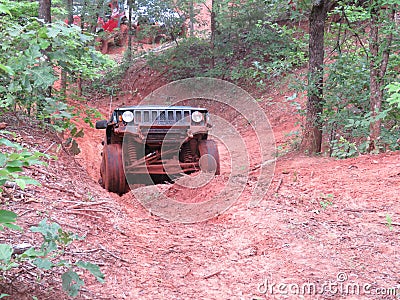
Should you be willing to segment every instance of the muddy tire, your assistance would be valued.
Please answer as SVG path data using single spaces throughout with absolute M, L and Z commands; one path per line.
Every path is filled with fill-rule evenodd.
M 103 54 L 107 54 L 108 52 L 108 41 L 107 39 L 103 39 L 102 41 L 101 39 L 101 53 Z
M 121 195 L 129 191 L 129 187 L 126 181 L 123 164 L 122 157 L 122 146 L 119 144 L 105 144 L 103 151 L 102 163 L 100 168 L 102 181 L 102 184 L 106 190 L 116 193 Z
M 200 160 L 199 162 L 201 170 L 205 171 L 206 172 L 215 172 L 215 175 L 220 175 L 220 162 L 218 148 L 216 142 L 212 140 L 203 140 L 199 141 L 198 146 L 200 156 Z
M 120 27 L 120 29 L 117 35 L 114 39 L 116 45 L 120 47 L 124 46 L 127 40 L 128 34 L 128 26 L 123 24 Z

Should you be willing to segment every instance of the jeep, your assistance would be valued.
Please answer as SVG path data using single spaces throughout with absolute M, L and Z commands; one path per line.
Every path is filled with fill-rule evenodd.
M 169 179 L 184 173 L 188 174 L 200 170 L 220 175 L 220 163 L 218 150 L 216 142 L 208 139 L 208 133 L 211 127 L 208 110 L 204 108 L 185 106 L 134 106 L 115 108 L 109 120 L 96 121 L 96 129 L 106 129 L 100 169 L 100 184 L 107 190 L 121 195 L 129 191 L 129 184 L 139 183 L 140 179 L 147 176 L 167 175 Z

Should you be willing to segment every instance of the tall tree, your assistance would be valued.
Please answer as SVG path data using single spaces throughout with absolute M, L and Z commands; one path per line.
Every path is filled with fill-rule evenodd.
M 316 0 L 313 2 L 309 20 L 309 36 L 309 61 L 308 90 L 307 111 L 306 118 L 301 145 L 301 149 L 311 154 L 321 152 L 322 138 L 322 132 L 321 115 L 323 107 L 323 74 L 324 52 L 324 44 L 325 22 L 327 17 L 327 13 L 331 5 L 331 0 Z
M 61 83 L 61 93 L 65 98 L 67 86 L 67 73 L 64 68 L 61 68 L 61 79 L 60 77 Z M 66 3 L 68 18 L 67 16 L 68 22 L 69 25 L 73 24 L 73 0 L 67 0 Z M 40 0 L 42 1 L 44 0 Z
M 189 3 L 189 33 L 191 37 L 194 36 L 194 20 L 195 16 L 194 11 L 194 4 L 193 0 L 190 0 Z
M 43 19 L 45 24 L 46 23 L 51 23 L 51 0 L 39 0 L 39 8 L 38 15 L 39 19 Z M 44 105 L 42 102 L 38 102 L 38 112 L 42 113 L 44 109 Z M 52 88 L 50 85 L 47 90 L 46 95 L 47 97 L 51 97 L 52 93 Z M 45 118 L 46 123 L 47 122 L 51 122 L 49 118 Z M 47 48 L 49 49 L 43 51 L 45 52 L 51 48 Z
M 384 1 L 389 3 L 382 3 L 382 1 L 376 0 L 370 0 L 370 29 L 369 33 L 370 67 L 370 108 L 372 120 L 370 127 L 369 146 L 368 151 L 372 151 L 376 149 L 376 144 L 381 134 L 381 120 L 378 116 L 381 111 L 382 101 L 383 101 L 385 81 L 384 80 L 389 60 L 390 49 L 393 38 L 393 34 L 390 26 L 395 26 L 395 6 L 394 2 Z M 389 23 L 389 27 L 384 25 Z
M 128 62 L 131 62 L 132 60 L 132 21 L 132 7 L 133 1 L 131 0 L 127 0 L 128 8 L 128 50 L 127 48 L 128 53 L 126 54 L 128 54 L 127 58 Z
M 211 29 L 210 36 L 210 46 L 212 55 L 211 60 L 211 67 L 214 68 L 215 66 L 215 55 L 214 51 L 215 47 L 216 31 L 217 30 L 216 11 L 216 7 L 217 5 L 216 0 L 211 0 L 211 6 L 210 25 L 210 31 Z
M 39 13 L 38 11 L 39 18 L 44 20 L 44 23 L 51 23 L 51 0 L 39 0 Z
M 73 19 L 73 0 L 67 0 L 66 2 L 68 17 L 68 24 L 73 24 L 74 20 Z M 43 1 L 45 0 L 40 0 Z

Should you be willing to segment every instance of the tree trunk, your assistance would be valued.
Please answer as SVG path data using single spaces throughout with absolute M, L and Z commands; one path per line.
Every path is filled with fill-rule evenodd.
M 131 62 L 132 60 L 132 0 L 127 0 L 128 2 L 128 10 L 129 8 L 128 15 L 128 45 L 127 49 L 128 53 L 127 54 L 127 58 L 128 62 Z
M 93 19 L 91 20 L 90 16 L 87 21 L 86 18 L 88 7 L 88 2 L 89 1 L 85 0 L 83 2 L 82 9 L 82 11 L 80 15 L 80 26 L 82 33 L 85 31 L 85 23 L 93 23 Z M 90 24 L 89 27 L 90 29 Z
M 51 0 L 39 0 L 39 6 L 38 15 L 39 19 L 43 19 L 44 23 L 51 23 Z M 44 108 L 44 104 L 42 101 L 38 101 L 37 104 L 37 111 L 38 115 L 39 115 L 43 114 Z M 46 97 L 51 98 L 52 94 L 52 86 L 48 86 L 46 93 Z M 43 50 L 43 53 L 46 54 L 46 52 L 51 50 L 51 46 L 50 46 L 45 50 Z M 50 123 L 50 119 L 46 116 L 44 119 L 45 122 Z M 45 59 L 48 60 L 48 58 Z
M 43 19 L 44 21 L 44 23 L 51 23 L 51 0 L 39 0 L 39 12 L 38 10 L 39 19 Z
M 301 150 L 309 153 L 309 154 L 321 152 L 322 136 L 322 128 L 321 115 L 323 107 L 323 74 L 324 52 L 324 40 L 325 22 L 330 4 L 330 0 L 321 0 L 314 2 L 309 19 L 310 34 L 309 47 L 309 62 L 308 95 L 306 121 L 305 123 L 301 145 Z
M 67 71 L 63 68 L 61 68 L 61 79 L 60 77 L 61 85 L 61 95 L 65 98 L 66 98 L 66 94 L 68 81 L 68 75 Z M 67 8 L 68 18 L 68 24 L 71 25 L 72 25 L 74 21 L 73 18 L 73 0 L 67 0 L 66 4 Z
M 214 68 L 215 66 L 215 58 L 214 51 L 215 47 L 216 27 L 216 5 L 215 1 L 217 0 L 212 0 L 211 5 L 210 25 L 211 34 L 210 35 L 210 40 L 211 56 L 212 54 L 211 61 L 211 68 Z
M 371 55 L 370 60 L 370 107 L 371 117 L 375 118 L 381 109 L 381 102 L 382 98 L 380 88 L 380 76 L 379 72 L 377 59 L 379 54 L 379 47 L 378 43 L 379 39 L 378 19 L 377 12 L 376 8 L 371 10 L 371 22 L 370 35 L 370 47 L 369 45 Z M 376 142 L 380 135 L 380 128 L 381 124 L 380 120 L 376 120 L 370 123 L 370 141 L 368 151 L 370 152 L 374 150 L 376 146 Z
M 191 0 L 189 4 L 189 32 L 190 37 L 194 36 L 194 21 L 195 23 L 194 16 L 194 4 L 193 0 Z
M 72 25 L 74 21 L 73 18 L 73 0 L 67 0 L 67 4 L 68 20 L 68 24 Z
M 61 71 L 61 75 L 60 82 L 61 80 L 60 86 L 61 84 L 60 90 L 61 94 L 64 98 L 65 100 L 66 96 L 67 82 L 67 73 L 63 68 Z
M 370 124 L 369 146 L 367 150 L 370 152 L 374 151 L 377 147 L 377 141 L 379 140 L 381 133 L 381 119 L 377 117 L 380 112 L 383 99 L 383 94 L 384 76 L 385 76 L 389 59 L 389 49 L 394 35 L 390 32 L 385 38 L 384 42 L 380 40 L 379 30 L 381 25 L 380 18 L 380 10 L 385 8 L 378 7 L 375 0 L 370 0 L 371 10 L 370 31 L 369 35 L 370 39 L 370 44 L 369 48 L 371 56 L 370 59 L 370 109 L 372 120 Z M 390 8 L 389 18 L 390 22 L 394 22 L 395 10 Z M 380 45 L 385 45 L 382 54 L 380 54 Z

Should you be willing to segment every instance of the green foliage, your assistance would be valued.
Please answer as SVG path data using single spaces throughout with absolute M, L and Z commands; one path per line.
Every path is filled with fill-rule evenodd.
M 388 15 L 391 9 L 382 9 L 383 5 L 393 5 L 392 1 L 381 1 L 377 7 L 376 15 L 380 22 L 379 37 L 379 54 L 373 57 L 369 48 L 369 32 L 370 20 L 373 8 L 370 4 L 360 5 L 353 2 L 339 1 L 332 14 L 341 15 L 341 22 L 331 24 L 332 31 L 327 35 L 326 43 L 330 49 L 327 53 L 331 53 L 324 71 L 326 73 L 324 85 L 324 105 L 321 117 L 323 126 L 323 130 L 329 141 L 329 151 L 331 155 L 340 158 L 352 157 L 367 151 L 369 146 L 370 125 L 379 120 L 382 124 L 381 135 L 376 142 L 376 152 L 400 149 L 399 141 L 400 111 L 397 98 L 398 91 L 397 87 L 399 58 L 394 53 L 389 56 L 387 71 L 382 78 L 378 79 L 386 88 L 384 92 L 382 106 L 376 117 L 372 117 L 371 109 L 369 101 L 370 97 L 370 69 L 373 64 L 380 69 L 383 61 L 385 51 L 396 52 L 399 48 L 399 41 L 400 36 L 398 28 L 390 19 Z M 389 34 L 393 34 L 393 43 L 389 47 Z
M 119 88 L 119 80 L 124 77 L 124 75 L 129 68 L 131 63 L 126 60 L 121 63 L 121 64 L 110 70 L 99 80 L 90 81 L 90 85 L 87 87 L 87 91 L 92 93 L 95 91 L 102 95 L 115 95 Z
M 11 16 L 12 16 L 8 7 L 2 4 L 0 4 L 0 13 L 3 14 L 7 14 Z
M 239 83 L 258 83 L 263 86 L 264 81 L 281 76 L 296 66 L 303 65 L 306 61 L 306 45 L 303 34 L 287 26 L 280 26 L 274 20 L 286 18 L 286 12 L 289 11 L 288 5 L 278 1 L 221 1 L 214 1 L 214 8 L 216 25 L 214 39 L 210 41 L 204 39 L 192 37 L 180 42 L 178 46 L 163 53 L 149 56 L 149 64 L 154 68 L 160 71 L 173 80 L 197 76 L 215 77 L 225 79 Z
M 67 292 L 69 296 L 74 297 L 78 295 L 80 288 L 85 284 L 76 271 L 79 269 L 88 270 L 99 282 L 104 283 L 104 275 L 101 271 L 98 265 L 89 262 L 79 261 L 74 263 L 70 261 L 60 259 L 64 253 L 66 248 L 75 240 L 82 240 L 83 238 L 71 232 L 64 231 L 58 223 L 48 223 L 45 218 L 36 226 L 32 226 L 29 230 L 33 233 L 37 233 L 41 234 L 43 241 L 39 251 L 32 247 L 21 254 L 13 254 L 13 249 L 11 245 L 5 244 L 0 244 L 0 270 L 4 272 L 14 268 L 23 269 L 24 264 L 32 265 L 36 267 L 41 274 L 44 271 L 50 271 L 54 269 L 67 269 L 61 276 L 63 289 Z M 15 226 L 16 216 L 13 212 L 7 211 L 0 211 L 0 225 L 9 227 L 10 222 Z M 8 275 L 4 273 L 0 276 L 4 277 Z
M 294 7 L 289 4 L 288 1 L 270 0 L 261 1 L 259 0 L 244 1 L 238 0 L 220 0 L 216 2 L 217 9 L 216 9 L 219 26 L 220 31 L 227 31 L 236 32 L 242 30 L 249 30 L 261 20 L 271 22 L 291 20 L 300 20 L 302 16 L 301 12 L 292 10 Z M 307 5 L 307 1 L 294 1 L 293 5 Z M 306 14 L 307 9 L 305 11 Z
M 369 66 L 365 56 L 360 53 L 355 52 L 353 53 L 343 53 L 335 58 L 334 62 L 327 66 L 327 69 L 329 74 L 325 82 L 324 96 L 325 102 L 322 117 L 325 122 L 324 130 L 330 139 L 330 152 L 333 157 L 344 158 L 355 156 L 361 153 L 365 153 L 368 147 L 368 140 L 369 130 L 371 123 L 379 119 L 383 122 L 381 136 L 377 146 L 382 150 L 395 150 L 399 149 L 398 140 L 400 137 L 398 130 L 399 126 L 400 111 L 396 104 L 397 87 L 395 83 L 388 85 L 387 89 L 389 93 L 387 100 L 383 103 L 381 111 L 375 118 L 372 119 L 369 104 Z
M 9 14 L 9 17 L 11 17 L 18 20 L 23 20 L 26 16 L 30 16 L 37 17 L 38 15 L 39 2 L 37 1 L 16 1 L 4 0 L 0 0 L 0 7 L 2 7 L 5 11 L 3 12 Z
M 83 131 L 77 129 L 71 120 L 76 116 L 82 116 L 86 122 L 91 124 L 91 118 L 99 113 L 91 109 L 81 111 L 64 103 L 62 97 L 50 89 L 59 77 L 58 70 L 63 69 L 71 80 L 79 78 L 83 80 L 99 78 L 101 73 L 114 65 L 107 57 L 94 50 L 94 36 L 82 33 L 80 29 L 74 26 L 68 27 L 62 22 L 55 22 L 51 24 L 43 24 L 36 18 L 38 13 L 38 2 L 0 0 L 0 33 L 1 37 L 0 52 L 0 113 L 18 110 L 34 115 L 40 119 L 52 121 L 52 126 L 57 130 L 69 130 L 72 138 L 83 137 Z M 76 271 L 82 269 L 91 272 L 100 282 L 104 282 L 104 276 L 96 265 L 82 261 L 74 262 L 60 259 L 66 249 L 73 241 L 83 239 L 70 232 L 66 232 L 56 223 L 49 223 L 45 220 L 29 229 L 32 234 L 38 233 L 44 239 L 39 249 L 33 247 L 20 254 L 14 254 L 12 245 L 0 243 L 0 263 L 1 277 L 6 277 L 10 269 L 26 270 L 26 265 L 35 266 L 38 274 L 55 269 L 60 269 L 69 275 L 63 276 L 63 287 L 72 296 L 76 296 L 83 283 Z M 23 167 L 45 164 L 41 159 L 50 157 L 38 152 L 33 153 L 12 141 L 14 133 L 2 131 L 0 141 L 0 188 L 8 181 L 15 182 L 22 190 L 29 184 L 40 184 L 36 180 L 23 175 Z M 0 210 L 0 230 L 8 229 L 21 230 L 16 224 L 17 214 L 7 210 Z M 8 295 L 1 293 L 0 299 Z
M 40 222 L 37 226 L 32 226 L 30 229 L 31 232 L 36 232 L 42 234 L 44 241 L 40 249 L 45 256 L 58 249 L 58 245 L 67 246 L 74 240 L 80 239 L 80 237 L 76 235 L 73 235 L 62 230 L 60 225 L 56 223 L 52 223 L 48 224 L 46 219 Z
M 2 271 L 6 271 L 10 269 L 18 266 L 18 264 L 12 261 L 12 256 L 13 250 L 12 246 L 5 244 L 0 244 L 0 270 Z
M 386 225 L 389 229 L 391 231 L 393 230 L 392 221 L 392 217 L 388 214 L 387 213 L 385 217 L 386 219 Z
M 7 73 L 0 73 L 0 80 L 4 83 L 0 90 L 0 100 L 3 107 L 14 107 L 18 105 L 27 109 L 28 113 L 36 107 L 39 114 L 46 114 L 44 110 L 47 106 L 49 101 L 57 101 L 49 97 L 48 90 L 60 76 L 54 72 L 57 68 L 61 68 L 69 74 L 82 79 L 91 79 L 100 77 L 102 71 L 112 66 L 112 62 L 88 45 L 93 41 L 93 36 L 81 33 L 79 28 L 73 26 L 68 28 L 63 22 L 58 22 L 45 26 L 33 18 L 23 23 L 11 23 L 2 30 L 3 39 L 1 46 L 3 55 L 0 55 L 0 63 L 9 69 Z
M 253 63 L 258 77 L 269 79 L 279 77 L 292 70 L 296 67 L 304 65 L 306 62 L 306 45 L 305 40 L 301 39 L 295 38 L 298 33 L 294 29 L 269 22 L 263 22 L 259 21 L 256 26 L 259 30 L 253 30 L 251 35 L 248 36 L 245 41 L 249 45 L 257 45 L 259 49 L 256 49 L 250 53 L 250 59 L 253 59 Z M 258 61 L 257 58 L 265 58 L 261 61 Z
M 305 44 L 301 44 L 301 35 L 295 39 L 293 35 L 296 31 L 281 23 L 282 25 L 277 25 L 277 21 L 282 20 L 282 16 L 290 9 L 287 4 L 279 1 L 262 1 L 256 0 L 244 2 L 237 0 L 235 1 L 216 1 L 218 5 L 216 9 L 217 29 L 217 39 L 216 43 L 225 43 L 229 40 L 240 45 L 244 40 L 248 46 L 258 48 L 255 53 L 270 56 L 274 56 L 276 51 L 280 51 L 284 48 L 295 48 L 301 46 L 298 50 L 301 52 Z M 259 43 L 266 43 L 261 48 Z M 264 53 L 257 53 L 257 51 L 264 51 Z M 277 53 L 278 58 L 282 53 Z
M 201 39 L 195 38 L 190 38 L 183 41 L 176 47 L 174 49 L 168 50 L 158 55 L 155 55 L 149 52 L 148 59 L 148 63 L 151 67 L 160 71 L 167 71 L 166 76 L 172 76 L 171 80 L 183 79 L 181 78 L 200 76 L 206 72 L 210 67 L 210 63 L 211 51 L 207 42 Z M 182 58 L 186 56 L 183 60 Z
M 334 194 L 327 194 L 321 193 L 321 196 L 320 194 L 322 201 L 321 199 L 320 204 L 323 210 L 326 210 L 328 207 L 333 205 Z
M 174 37 L 177 37 L 181 32 L 183 24 L 185 20 L 185 10 L 188 8 L 187 1 L 170 1 L 138 0 L 133 2 L 133 13 L 136 17 L 135 22 L 137 21 L 140 25 L 141 31 L 144 27 L 147 34 L 137 37 L 140 39 L 146 36 L 156 36 L 161 33 Z M 154 23 L 162 24 L 162 26 L 145 26 L 148 25 L 154 25 Z
M 331 146 L 331 155 L 332 157 L 336 157 L 342 159 L 357 156 L 359 153 L 358 149 L 355 142 L 350 142 L 343 137 L 344 136 L 339 136 L 339 137 L 331 141 L 330 148 Z
M 8 181 L 15 182 L 21 189 L 25 189 L 27 184 L 39 185 L 39 182 L 27 176 L 22 175 L 19 173 L 23 172 L 23 167 L 35 165 L 41 165 L 46 164 L 40 159 L 45 158 L 49 158 L 49 156 L 39 152 L 30 153 L 30 152 L 19 144 L 13 142 L 6 138 L 0 138 L 0 145 L 2 145 L 0 153 L 0 191 L 2 191 L 1 187 Z M 8 132 L 1 131 L 3 134 Z
M 13 261 L 12 262 L 13 247 L 7 244 L 0 244 L 0 269 L 1 271 L 5 271 L 18 266 L 18 264 Z M 17 217 L 17 215 L 13 212 L 6 210 L 0 210 L 0 229 L 4 231 L 4 227 L 11 228 L 9 229 L 21 230 L 21 228 L 15 224 Z
M 0 230 L 3 231 L 5 227 L 15 230 L 20 230 L 22 229 L 18 226 L 14 224 L 16 222 L 17 216 L 15 213 L 7 210 L 0 210 Z
M 84 284 L 84 282 L 79 276 L 76 272 L 70 271 L 68 271 L 62 274 L 62 286 L 64 290 L 68 292 L 69 295 L 73 297 L 77 296 L 80 289 Z
M 98 281 L 103 282 L 104 276 L 97 265 L 87 262 L 79 261 L 75 263 L 59 259 L 64 253 L 66 248 L 75 240 L 82 240 L 83 238 L 71 232 L 64 231 L 58 223 L 48 223 L 45 218 L 36 226 L 30 227 L 30 232 L 41 234 L 43 241 L 38 251 L 33 247 L 20 254 L 13 254 L 13 247 L 8 244 L 0 244 L 0 271 L 2 271 L 0 278 L 7 276 L 6 271 L 13 269 L 23 269 L 26 264 L 35 266 L 36 268 L 47 271 L 57 268 L 62 268 L 67 269 L 63 276 L 63 286 L 66 292 L 71 296 L 76 296 L 80 288 L 84 283 L 76 272 L 77 269 L 83 269 L 88 271 L 93 274 Z M 0 138 L 1 151 L 0 156 L 0 186 L 3 186 L 7 180 L 13 180 L 20 188 L 24 189 L 27 184 L 40 184 L 36 180 L 19 174 L 23 172 L 23 167 L 34 165 L 40 165 L 44 164 L 41 158 L 49 158 L 49 156 L 38 152 L 30 153 L 18 143 L 13 142 L 6 138 Z M 19 226 L 15 224 L 17 220 L 17 214 L 8 210 L 0 210 L 0 230 L 2 231 L 6 228 L 14 230 L 22 230 Z M 67 277 L 77 283 L 69 284 L 64 283 Z M 12 136 L 12 133 L 3 131 L 2 135 L 8 134 Z
M 400 82 L 395 82 L 388 84 L 387 87 L 386 87 L 389 94 L 389 96 L 387 100 L 389 104 L 396 108 L 400 109 Z
M 60 77 L 59 70 L 63 70 L 68 78 L 74 82 L 77 78 L 84 80 L 92 80 L 101 77 L 102 72 L 114 66 L 114 62 L 94 49 L 94 36 L 90 34 L 81 32 L 80 28 L 74 26 L 68 27 L 64 22 L 56 21 L 51 24 L 43 24 L 36 17 L 38 8 L 37 2 L 23 1 L 19 2 L 0 0 L 8 15 L 3 16 L 0 20 L 0 34 L 2 38 L 0 56 L 0 100 L 1 114 L 11 110 L 20 110 L 29 115 L 34 115 L 39 119 L 44 120 L 58 132 L 69 131 L 71 140 L 67 140 L 66 147 L 71 147 L 71 152 L 75 154 L 79 153 L 74 134 L 77 129 L 72 119 L 78 117 L 82 114 L 81 110 L 66 104 L 62 93 L 51 88 Z M 86 122 L 91 123 L 89 116 L 94 114 L 93 110 L 87 109 L 84 117 Z
M 263 84 L 264 80 L 268 80 L 283 75 L 294 67 L 305 63 L 304 43 L 299 39 L 292 38 L 293 30 L 266 22 L 256 23 L 249 31 L 239 31 L 234 36 L 231 32 L 221 33 L 217 37 L 213 48 L 208 41 L 197 38 L 189 38 L 183 41 L 176 47 L 157 55 L 149 55 L 148 60 L 149 65 L 158 70 L 165 73 L 167 77 L 175 80 L 189 77 L 200 76 L 215 77 L 230 80 L 236 82 L 247 81 L 252 83 L 256 81 Z
M 359 151 L 356 141 L 364 139 L 368 136 L 370 122 L 366 122 L 366 117 L 369 113 L 369 71 L 367 63 L 364 58 L 357 54 L 353 53 L 346 55 L 338 55 L 333 62 L 333 63 L 327 66 L 328 76 L 325 82 L 324 91 L 324 109 L 321 117 L 324 121 L 324 131 L 329 137 L 331 157 L 346 158 L 358 155 Z
M 336 5 L 330 13 L 332 15 L 336 14 L 337 15 L 344 15 L 348 20 L 351 23 L 362 21 L 368 21 L 370 17 L 369 13 L 367 8 L 355 2 L 345 1 L 338 1 L 337 5 Z

